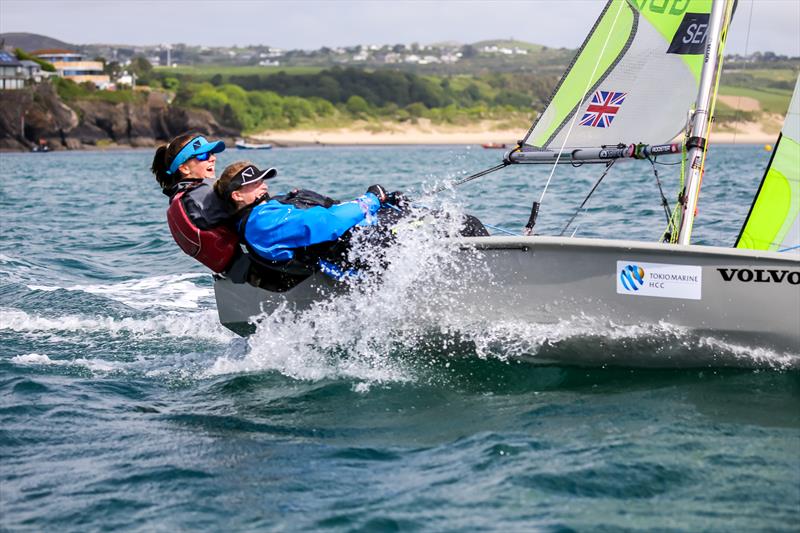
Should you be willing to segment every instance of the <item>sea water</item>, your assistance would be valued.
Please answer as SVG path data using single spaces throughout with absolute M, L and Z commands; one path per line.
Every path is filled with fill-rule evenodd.
M 545 328 L 510 324 L 463 324 L 454 303 L 451 313 L 430 316 L 424 302 L 447 284 L 430 265 L 454 260 L 421 231 L 407 241 L 378 285 L 302 314 L 286 309 L 264 318 L 255 335 L 243 340 L 218 324 L 209 272 L 176 249 L 165 225 L 166 200 L 148 171 L 151 151 L 0 154 L 0 528 L 15 531 L 167 530 L 496 531 L 597 531 L 638 530 L 795 531 L 800 517 L 800 377 L 793 358 L 766 350 L 744 350 L 709 339 L 686 338 L 681 331 L 563 323 Z M 273 193 L 304 186 L 343 199 L 355 197 L 375 182 L 446 209 L 474 214 L 497 231 L 519 232 L 550 176 L 550 167 L 513 166 L 426 199 L 425 192 L 498 163 L 501 152 L 470 147 L 313 148 L 221 153 L 219 167 L 242 158 L 280 169 Z M 616 164 L 565 234 L 656 241 L 666 226 L 658 185 L 649 162 Z M 694 237 L 696 243 L 729 246 L 734 242 L 770 155 L 758 146 L 715 146 L 709 157 Z M 600 175 L 603 167 L 564 165 L 555 170 L 542 203 L 537 233 L 559 234 Z M 663 370 L 604 364 L 584 368 L 534 363 L 563 349 L 602 359 L 610 351 L 638 359 L 703 355 L 693 368 Z M 679 167 L 657 164 L 663 194 L 672 202 L 678 189 Z

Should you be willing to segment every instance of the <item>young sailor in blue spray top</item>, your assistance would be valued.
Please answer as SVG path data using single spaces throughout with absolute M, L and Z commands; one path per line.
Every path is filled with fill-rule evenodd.
M 248 162 L 237 162 L 227 167 L 214 187 L 219 197 L 227 201 L 238 218 L 238 232 L 249 251 L 263 261 L 275 264 L 287 263 L 297 258 L 297 251 L 306 251 L 311 247 L 325 243 L 332 244 L 352 228 L 375 224 L 375 215 L 388 197 L 382 186 L 372 185 L 365 194 L 349 202 L 338 203 L 327 197 L 307 190 L 294 190 L 286 195 L 270 197 L 266 180 L 273 178 L 278 174 L 274 168 L 263 170 Z

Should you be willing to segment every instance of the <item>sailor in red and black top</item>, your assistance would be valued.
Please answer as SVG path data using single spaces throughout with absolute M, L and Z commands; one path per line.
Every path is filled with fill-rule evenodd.
M 216 272 L 221 272 L 228 268 L 239 251 L 237 234 L 228 227 L 229 215 L 227 207 L 213 191 L 213 184 L 216 179 L 216 154 L 226 149 L 222 141 L 209 142 L 203 135 L 184 134 L 157 149 L 151 169 L 162 188 L 162 192 L 170 198 L 170 206 L 167 212 L 167 219 L 173 237 L 182 250 Z

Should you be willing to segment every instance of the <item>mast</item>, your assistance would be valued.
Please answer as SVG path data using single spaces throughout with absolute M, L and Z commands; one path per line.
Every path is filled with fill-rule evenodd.
M 720 48 L 725 27 L 728 21 L 729 5 L 733 0 L 714 0 L 709 17 L 709 25 L 706 41 L 706 49 L 694 114 L 693 114 L 690 135 L 686 142 L 688 151 L 685 171 L 687 178 L 681 202 L 681 219 L 679 231 L 678 244 L 690 245 L 691 234 L 700 191 L 705 151 L 708 140 L 706 137 L 711 116 L 712 97 L 715 87 Z

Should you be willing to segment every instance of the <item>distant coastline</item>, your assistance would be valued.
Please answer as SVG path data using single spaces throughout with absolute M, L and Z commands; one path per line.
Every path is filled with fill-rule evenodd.
M 434 126 L 427 122 L 421 121 L 417 124 L 387 124 L 383 129 L 372 127 L 368 129 L 359 127 L 323 129 L 268 130 L 248 137 L 261 142 L 267 142 L 279 147 L 307 146 L 312 145 L 340 146 L 375 145 L 468 145 L 499 144 L 513 147 L 528 131 L 524 128 L 499 127 L 497 123 L 484 122 L 469 126 Z M 748 122 L 736 124 L 735 130 L 727 127 L 712 131 L 711 142 L 718 144 L 772 144 L 776 140 L 780 126 L 772 123 L 768 124 L 766 132 L 762 123 Z
M 389 131 L 373 131 L 354 128 L 277 130 L 264 132 L 246 137 L 252 140 L 271 144 L 276 148 L 291 148 L 309 146 L 324 146 L 335 147 L 358 146 L 469 145 L 479 148 L 485 144 L 501 145 L 506 149 L 512 148 L 525 133 L 525 129 L 458 129 L 454 128 L 430 129 L 404 125 L 395 127 Z M 772 145 L 777 139 L 778 134 L 763 131 L 758 123 L 749 123 L 742 125 L 735 131 L 712 131 L 711 144 L 747 144 Z M 77 150 L 99 151 L 149 147 L 142 143 L 134 144 L 109 142 L 96 145 L 81 145 Z M 18 152 L 27 150 L 0 148 L 0 152 Z M 223 137 L 232 148 L 234 142 L 233 138 Z M 153 141 L 153 148 L 163 141 Z

